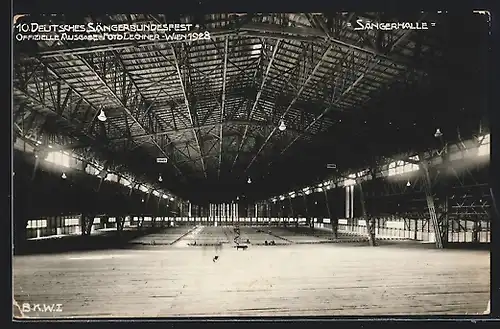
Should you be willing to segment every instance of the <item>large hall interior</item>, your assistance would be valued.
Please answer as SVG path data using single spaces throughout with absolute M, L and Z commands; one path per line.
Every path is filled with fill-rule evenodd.
M 13 310 L 16 318 L 50 318 L 314 316 L 478 315 L 489 314 L 491 223 L 496 214 L 489 172 L 491 136 L 488 108 L 489 18 L 483 13 L 418 12 L 397 16 L 374 12 L 295 13 L 255 13 L 60 15 L 22 16 L 15 31 L 13 66 Z M 35 23 L 45 26 L 99 26 L 91 40 L 56 30 L 41 32 L 42 37 L 22 39 L 23 26 Z M 119 40 L 113 26 L 170 26 L 169 31 L 139 31 Z

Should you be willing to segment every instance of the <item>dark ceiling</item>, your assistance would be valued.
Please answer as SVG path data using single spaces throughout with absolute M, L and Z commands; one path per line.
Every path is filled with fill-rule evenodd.
M 486 15 L 452 15 L 420 12 L 406 17 L 386 17 L 373 13 L 306 14 L 212 14 L 204 16 L 176 18 L 176 22 L 193 23 L 201 33 L 208 31 L 211 39 L 192 41 L 17 41 L 14 50 L 14 119 L 24 135 L 40 135 L 66 149 L 106 161 L 110 168 L 130 173 L 156 183 L 159 173 L 163 176 L 162 187 L 190 200 L 232 200 L 239 194 L 254 198 L 263 198 L 333 174 L 325 168 L 327 163 L 335 163 L 339 169 L 364 166 L 376 160 L 378 156 L 434 147 L 433 133 L 438 126 L 448 139 L 470 135 L 477 130 L 480 121 L 487 123 L 485 84 L 487 57 L 488 22 Z M 139 15 L 77 17 L 51 16 L 23 18 L 23 23 L 82 24 L 96 21 L 102 24 L 169 23 L 174 21 L 164 15 Z M 436 23 L 427 30 L 355 31 L 356 19 Z M 104 123 L 95 119 L 100 110 L 104 110 L 108 119 Z M 168 158 L 168 164 L 156 164 L 156 157 Z M 283 132 L 278 128 L 282 119 L 287 128 Z

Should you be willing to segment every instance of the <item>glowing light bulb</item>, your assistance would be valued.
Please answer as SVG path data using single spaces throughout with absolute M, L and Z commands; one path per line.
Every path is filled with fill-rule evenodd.
M 247 183 L 250 184 L 252 183 L 251 178 L 248 178 Z
M 61 177 L 62 179 L 66 179 L 67 177 L 65 173 L 62 173 Z
M 163 181 L 162 177 L 163 176 L 159 175 L 158 181 L 161 182 Z
M 439 128 L 437 128 L 435 134 L 433 135 L 437 138 L 441 137 L 443 135 Z
M 99 115 L 97 117 L 99 121 L 103 122 L 107 120 L 107 118 L 103 110 L 101 110 Z
M 407 187 L 411 186 L 411 184 L 409 180 L 406 185 Z
M 282 131 L 286 130 L 286 126 L 283 120 L 282 119 L 278 128 L 281 132 Z

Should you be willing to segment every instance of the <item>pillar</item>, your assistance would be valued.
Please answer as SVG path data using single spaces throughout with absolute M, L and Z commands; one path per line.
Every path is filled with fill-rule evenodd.
M 332 216 L 329 204 L 328 193 L 329 192 L 325 189 L 322 191 L 324 192 L 327 214 L 330 220 L 330 224 L 331 226 L 333 235 L 336 240 L 338 237 L 338 219 L 333 220 L 335 219 Z
M 427 204 L 430 217 L 430 221 L 432 224 L 435 237 L 435 244 L 438 249 L 443 249 L 443 244 L 441 232 L 438 219 L 436 213 L 435 206 L 434 197 L 432 193 L 432 183 L 429 172 L 428 164 L 422 161 L 420 166 L 424 173 L 424 185 L 426 197 Z
M 362 215 L 365 221 L 367 229 L 369 240 L 371 246 L 376 246 L 375 227 L 374 218 L 371 218 L 367 212 L 366 207 L 363 188 L 361 183 L 363 182 L 359 181 L 358 188 L 359 192 L 360 200 Z

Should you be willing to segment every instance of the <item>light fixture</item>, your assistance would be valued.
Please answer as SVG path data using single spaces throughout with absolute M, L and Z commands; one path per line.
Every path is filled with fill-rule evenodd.
M 439 128 L 437 128 L 435 134 L 433 135 L 437 138 L 442 137 L 443 135 Z
M 280 125 L 278 127 L 279 130 L 282 131 L 286 130 L 286 126 L 283 119 L 282 121 L 281 119 Z
M 406 184 L 407 187 L 410 187 L 411 185 L 410 181 L 408 180 Z
M 248 184 L 251 184 L 252 182 L 250 176 L 247 181 Z
M 61 176 L 62 179 L 66 179 L 67 177 L 65 173 L 63 172 Z
M 163 181 L 161 174 L 160 174 L 158 178 L 158 181 L 161 182 Z
M 235 198 L 237 199 L 235 200 L 239 200 L 239 196 Z
M 146 200 L 142 199 L 141 198 L 141 202 L 144 202 Z
M 99 121 L 103 122 L 107 120 L 107 118 L 103 110 L 102 109 L 97 117 Z

